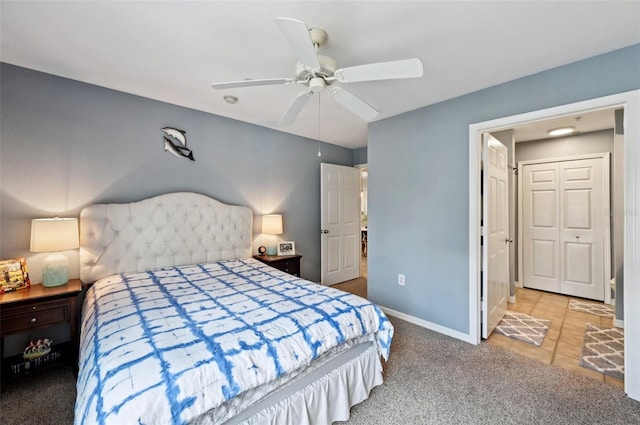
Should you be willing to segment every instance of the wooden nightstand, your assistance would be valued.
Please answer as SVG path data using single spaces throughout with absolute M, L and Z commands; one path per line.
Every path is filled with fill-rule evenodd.
M 69 323 L 70 329 L 70 345 L 71 359 L 75 370 L 77 366 L 78 346 L 78 296 L 82 290 L 81 281 L 77 279 L 72 279 L 67 284 L 55 287 L 44 287 L 40 284 L 34 285 L 29 288 L 3 294 L 0 294 L 0 353 L 3 353 L 4 337 L 9 335 L 28 332 L 35 329 L 48 327 L 62 323 Z
M 268 255 L 260 255 L 252 257 L 255 259 L 271 266 L 277 269 L 296 276 L 300 277 L 300 262 L 302 255 L 273 256 Z

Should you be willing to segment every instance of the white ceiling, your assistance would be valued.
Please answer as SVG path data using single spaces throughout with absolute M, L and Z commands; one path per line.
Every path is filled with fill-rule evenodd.
M 613 129 L 615 124 L 615 109 L 602 109 L 578 114 L 574 114 L 541 121 L 525 124 L 514 129 L 515 142 L 529 141 L 553 138 L 547 134 L 549 130 L 565 127 L 575 127 L 575 133 L 561 137 L 571 137 L 572 135 L 607 129 Z
M 487 87 L 640 42 L 640 1 L 470 1 L 320 1 L 135 2 L 5 1 L 1 1 L 1 61 L 275 129 L 351 148 L 367 146 L 367 125 L 325 95 L 310 101 L 294 123 L 280 128 L 275 124 L 302 87 L 298 85 L 254 87 L 221 91 L 209 88 L 212 82 L 265 78 L 293 77 L 296 59 L 273 17 L 290 17 L 305 21 L 309 27 L 322 27 L 330 37 L 320 52 L 334 58 L 340 67 L 417 57 L 424 63 L 424 77 L 417 79 L 344 84 L 352 92 L 381 111 L 381 119 Z M 224 102 L 224 94 L 236 95 L 240 101 L 233 106 Z

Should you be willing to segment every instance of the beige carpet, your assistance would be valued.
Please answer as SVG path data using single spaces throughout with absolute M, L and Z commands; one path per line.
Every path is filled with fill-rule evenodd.
M 361 277 L 359 278 L 333 285 L 334 288 L 357 295 L 363 298 L 367 298 L 367 282 L 366 278 Z
M 349 292 L 359 296 L 366 299 L 367 297 L 367 257 L 361 257 L 360 273 L 360 277 L 355 279 L 340 283 L 333 286 L 334 288 Z

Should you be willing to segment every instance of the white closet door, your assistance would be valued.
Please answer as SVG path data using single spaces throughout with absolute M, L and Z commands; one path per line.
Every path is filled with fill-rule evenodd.
M 560 237 L 558 179 L 559 168 L 557 163 L 528 164 L 523 167 L 522 178 L 522 198 L 521 206 L 522 210 L 523 248 L 523 267 L 524 287 L 554 292 L 560 292 L 560 266 L 559 262 L 560 248 Z
M 609 263 L 605 259 L 605 211 L 608 207 L 608 168 L 606 158 L 582 159 L 523 165 L 522 193 L 523 265 L 524 287 L 603 301 L 606 281 L 605 265 Z
M 561 274 L 562 278 L 560 292 L 564 294 L 604 301 L 604 249 L 603 172 L 601 159 L 585 159 L 559 163 L 561 193 L 560 202 L 560 208 L 562 212 L 561 247 Z

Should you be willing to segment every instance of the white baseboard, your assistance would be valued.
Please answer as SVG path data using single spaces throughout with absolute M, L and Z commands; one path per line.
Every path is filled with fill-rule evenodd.
M 514 281 L 514 283 L 515 287 L 519 288 L 523 288 L 523 284 L 522 286 L 518 281 Z
M 624 329 L 624 321 L 619 319 L 615 319 L 614 317 L 613 324 L 614 326 L 618 328 Z
M 516 295 L 514 295 L 509 297 L 509 301 L 507 301 L 511 304 L 515 304 L 516 302 Z
M 476 341 L 471 341 L 470 335 L 448 328 L 442 326 L 419 318 L 378 305 L 386 314 L 390 315 L 409 322 L 430 330 L 458 339 L 471 344 L 476 344 Z

